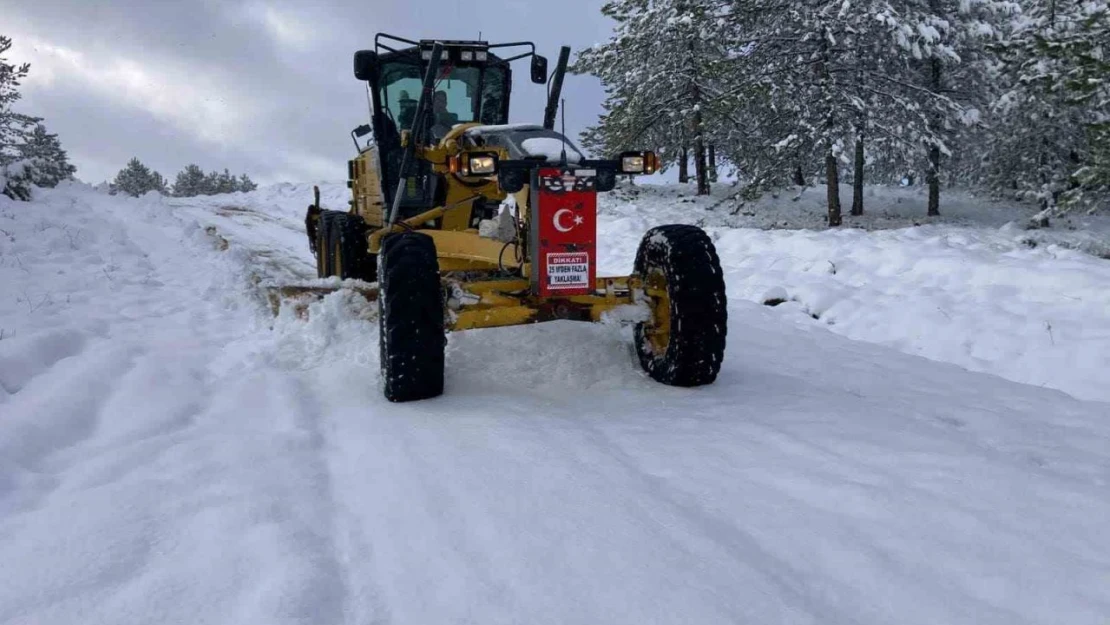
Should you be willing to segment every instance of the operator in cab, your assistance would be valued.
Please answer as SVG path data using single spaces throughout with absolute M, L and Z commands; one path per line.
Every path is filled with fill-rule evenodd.
M 433 109 L 434 121 L 432 131 L 433 135 L 437 140 L 441 140 L 453 126 L 460 122 L 458 115 L 451 112 L 447 107 L 448 100 L 446 91 L 436 91 L 434 96 Z

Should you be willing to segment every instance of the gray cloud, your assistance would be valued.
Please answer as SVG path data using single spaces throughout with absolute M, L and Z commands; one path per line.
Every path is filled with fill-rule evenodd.
M 402 3 L 380 0 L 318 0 L 306 3 L 281 0 L 163 0 L 113 0 L 105 3 L 82 0 L 0 0 L 0 12 L 5 18 L 3 32 L 16 40 L 9 57 L 33 63 L 20 110 L 42 116 L 71 153 L 82 179 L 95 182 L 109 178 L 133 155 L 170 177 L 191 161 L 205 168 L 244 171 L 263 182 L 290 180 L 342 180 L 351 150 L 348 130 L 368 119 L 364 86 L 350 75 L 353 51 L 370 46 L 378 30 L 412 38 L 486 39 L 492 41 L 532 40 L 553 62 L 560 44 L 580 49 L 606 39 L 610 25 L 600 13 L 601 0 L 565 0 L 549 3 L 532 0 L 412 0 Z M 565 88 L 568 133 L 572 136 L 596 120 L 604 93 L 595 79 L 571 76 Z M 527 82 L 526 64 L 515 75 L 512 121 L 538 121 L 542 115 L 544 88 Z

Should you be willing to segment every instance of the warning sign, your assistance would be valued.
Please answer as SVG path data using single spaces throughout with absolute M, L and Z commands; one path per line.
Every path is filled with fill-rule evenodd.
M 589 255 L 584 252 L 579 253 L 550 253 L 546 254 L 547 280 L 547 287 L 552 290 L 563 289 L 576 289 L 589 288 Z
M 596 209 L 597 192 L 591 184 L 584 187 L 567 183 L 567 178 L 582 179 L 558 168 L 542 168 L 538 173 L 540 180 L 549 182 L 533 185 L 530 200 L 534 212 L 530 217 L 530 248 L 536 262 L 531 264 L 530 285 L 533 293 L 542 297 L 569 297 L 587 295 L 594 291 L 596 278 Z

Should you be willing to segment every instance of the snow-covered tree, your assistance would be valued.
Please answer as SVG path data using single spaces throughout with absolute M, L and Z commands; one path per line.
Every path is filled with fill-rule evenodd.
M 23 159 L 30 161 L 34 164 L 31 170 L 31 181 L 35 186 L 53 188 L 60 182 L 71 178 L 76 171 L 76 167 L 69 163 L 68 156 L 62 147 L 57 135 L 48 132 L 44 125 L 36 124 L 34 128 L 26 137 L 24 142 L 17 147 Z
M 583 133 L 582 142 L 588 150 L 608 155 L 627 150 L 649 148 L 656 150 L 666 166 L 679 164 L 687 149 L 692 148 L 699 194 L 709 194 L 710 176 L 708 162 L 709 129 L 718 126 L 713 118 L 722 91 L 717 83 L 728 57 L 730 42 L 720 30 L 724 23 L 720 18 L 727 5 L 720 0 L 611 0 L 602 6 L 602 13 L 616 22 L 613 36 L 606 42 L 580 52 L 570 71 L 599 77 L 608 93 L 600 123 Z
M 29 73 L 30 65 L 26 63 L 18 65 L 8 62 L 3 55 L 9 51 L 13 40 L 0 34 L 0 159 L 15 160 L 18 156 L 12 148 L 23 141 L 29 128 L 41 120 L 30 116 L 17 113 L 12 108 L 13 104 L 21 98 L 18 88 L 21 82 Z
M 18 113 L 11 106 L 20 99 L 19 82 L 28 75 L 30 67 L 27 63 L 17 65 L 8 62 L 3 55 L 13 46 L 10 38 L 0 35 L 0 192 L 9 197 L 22 200 L 30 199 L 32 186 L 52 187 L 62 180 L 69 178 L 75 171 L 56 136 L 47 132 L 40 118 Z
M 874 0 L 852 3 L 835 0 L 783 3 L 779 0 L 755 0 L 736 6 L 730 17 L 738 38 L 745 43 L 746 52 L 737 59 L 734 81 L 745 125 L 732 132 L 731 155 L 755 190 L 784 183 L 789 172 L 802 179 L 813 177 L 824 180 L 827 189 L 828 223 L 832 226 L 840 225 L 839 169 L 841 161 L 847 162 L 848 149 L 862 153 L 866 136 L 879 136 L 890 146 L 911 146 L 914 136 L 928 131 L 922 101 L 931 99 L 918 92 L 906 93 L 907 45 L 897 37 L 900 25 L 888 1 Z M 861 181 L 862 170 L 854 174 Z
M 213 171 L 206 174 L 203 186 L 203 195 L 212 195 L 217 193 L 220 185 L 220 176 L 218 172 Z
M 1030 0 L 1010 40 L 999 48 L 1008 82 L 1006 90 L 994 105 L 996 129 L 988 138 L 983 180 L 993 191 L 1038 200 L 1045 210 L 1039 218 L 1078 207 L 1091 210 L 1107 206 L 1110 195 L 1110 77 L 1110 5 L 1105 0 L 1080 2 L 1057 0 Z
M 157 172 L 150 169 L 136 158 L 132 158 L 124 169 L 119 172 L 111 184 L 114 192 L 127 194 L 136 198 L 150 191 L 156 191 L 164 195 L 168 194 L 167 181 Z
M 192 197 L 204 193 L 205 189 L 205 173 L 197 164 L 189 164 L 181 171 L 177 173 L 173 187 L 173 195 L 177 197 Z
M 237 178 L 231 174 L 227 168 L 222 173 L 217 175 L 217 184 L 214 193 L 219 194 L 223 194 L 236 192 L 238 189 Z
M 233 175 L 226 169 L 221 173 L 214 171 L 207 174 L 197 165 L 191 164 L 177 174 L 173 189 L 174 195 L 178 197 L 190 197 L 200 195 L 210 195 L 243 191 L 246 192 L 255 190 L 257 186 L 246 173 L 237 177 Z
M 258 185 L 252 181 L 247 174 L 242 174 L 239 178 L 237 184 L 237 191 L 246 192 L 250 192 L 256 190 Z
M 943 158 L 952 154 L 952 150 L 968 127 L 978 123 L 983 109 L 991 99 L 993 87 L 990 65 L 993 59 L 988 49 L 1002 37 L 1012 16 L 1020 12 L 1020 6 L 1008 0 L 901 0 L 906 3 L 908 18 L 903 25 L 902 33 L 909 46 L 917 76 L 916 84 L 919 88 L 942 98 L 943 105 L 928 111 L 929 131 L 922 139 L 926 149 L 926 181 L 929 186 L 928 214 L 939 215 L 939 192 Z

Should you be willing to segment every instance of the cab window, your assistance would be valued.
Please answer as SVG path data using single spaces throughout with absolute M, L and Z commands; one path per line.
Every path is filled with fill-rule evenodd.
M 476 97 L 481 77 L 481 69 L 476 67 L 452 67 L 444 71 L 436 84 L 432 110 L 432 126 L 463 123 L 474 121 L 477 107 Z M 407 64 L 390 64 L 383 73 L 381 85 L 381 103 L 387 114 L 401 130 L 411 128 L 414 119 L 417 101 L 422 85 L 422 66 Z

